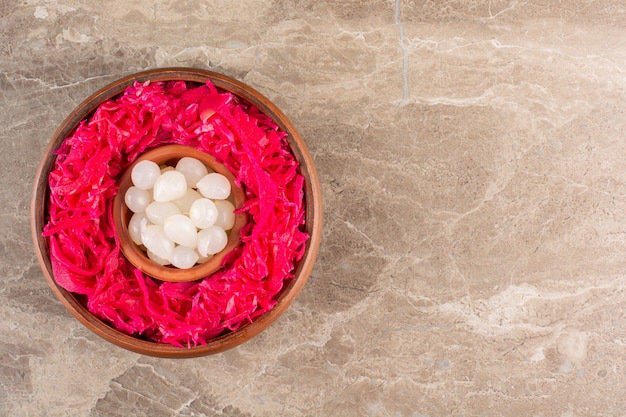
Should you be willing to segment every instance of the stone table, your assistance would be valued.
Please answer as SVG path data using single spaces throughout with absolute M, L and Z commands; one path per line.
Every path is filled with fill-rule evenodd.
M 0 182 L 0 256 L 0 416 L 622 416 L 626 411 L 626 45 L 626 5 L 621 0 L 437 1 L 382 0 L 304 1 L 120 1 L 39 0 L 18 2 L 0 1 Z M 189 360 L 160 359 L 127 352 L 91 333 L 67 312 L 48 287 L 34 254 L 29 223 L 30 190 L 39 158 L 59 123 L 88 95 L 118 78 L 145 69 L 172 66 L 205 68 L 240 79 L 273 100 L 295 123 L 309 147 L 319 172 L 326 209 L 322 248 L 309 282 L 290 310 L 257 338 L 225 353 Z

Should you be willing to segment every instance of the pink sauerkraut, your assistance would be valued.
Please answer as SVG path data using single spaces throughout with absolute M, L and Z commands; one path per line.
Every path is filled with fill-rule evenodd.
M 209 81 L 203 85 L 181 81 L 133 84 L 119 97 L 101 104 L 90 118 L 82 122 L 58 149 L 56 161 L 49 175 L 48 221 L 43 233 L 48 241 L 54 276 L 58 285 L 78 295 L 93 314 L 122 332 L 152 341 L 186 347 L 201 345 L 217 335 L 237 329 L 275 306 L 277 295 L 287 280 L 293 278 L 294 265 L 303 256 L 308 235 L 304 231 L 304 181 L 286 139 L 286 134 L 268 117 L 252 106 L 230 93 L 219 90 Z M 143 152 L 156 146 L 172 143 L 187 145 L 211 154 L 230 169 L 246 192 L 246 202 L 242 210 L 248 213 L 250 222 L 241 232 L 242 245 L 223 261 L 223 269 L 201 280 L 188 283 L 161 282 L 145 275 L 129 263 L 122 254 L 112 219 L 111 207 L 120 173 Z

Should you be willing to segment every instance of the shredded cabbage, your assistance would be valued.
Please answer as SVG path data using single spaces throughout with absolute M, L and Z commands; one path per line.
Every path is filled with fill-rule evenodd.
M 43 233 L 48 243 L 55 280 L 60 286 L 84 299 L 89 311 L 122 332 L 151 341 L 183 347 L 202 345 L 217 335 L 236 330 L 275 306 L 277 296 L 287 280 L 292 279 L 295 263 L 302 258 L 308 237 L 305 231 L 304 182 L 283 131 L 268 117 L 253 106 L 230 93 L 218 89 L 209 80 L 205 84 L 172 81 L 152 83 L 134 83 L 121 95 L 100 105 L 89 119 L 82 121 L 58 149 L 55 163 L 49 175 L 48 220 Z M 145 275 L 126 260 L 119 248 L 119 241 L 112 220 L 112 201 L 117 191 L 120 173 L 145 151 L 156 146 L 172 143 L 184 144 L 211 154 L 230 169 L 246 192 L 246 202 L 241 210 L 248 213 L 250 221 L 241 232 L 242 244 L 224 260 L 223 268 L 202 280 L 189 283 L 162 282 Z

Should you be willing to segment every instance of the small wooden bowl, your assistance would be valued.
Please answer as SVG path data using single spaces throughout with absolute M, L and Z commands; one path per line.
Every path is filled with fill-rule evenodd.
M 180 269 L 169 266 L 163 266 L 149 259 L 146 253 L 133 242 L 129 233 L 128 226 L 132 213 L 125 204 L 124 197 L 128 189 L 132 186 L 131 175 L 132 168 L 139 162 L 143 160 L 149 160 L 161 165 L 173 166 L 182 158 L 187 156 L 198 159 L 214 171 L 223 175 L 228 179 L 231 185 L 231 201 L 236 209 L 241 208 L 245 200 L 244 191 L 236 184 L 234 175 L 222 164 L 217 162 L 213 156 L 190 147 L 181 145 L 164 145 L 143 153 L 122 175 L 119 182 L 119 188 L 113 204 L 113 217 L 120 241 L 120 247 L 128 261 L 148 275 L 162 281 L 177 282 L 183 282 L 194 281 L 205 277 L 220 269 L 224 257 L 240 244 L 240 231 L 247 221 L 247 216 L 242 213 L 236 214 L 234 227 L 229 231 L 229 238 L 226 247 L 207 261 L 188 269 Z
M 225 351 L 248 341 L 266 329 L 290 307 L 304 286 L 312 270 L 320 245 L 322 226 L 322 205 L 320 184 L 313 161 L 303 140 L 294 126 L 276 105 L 251 87 L 224 75 L 209 71 L 189 68 L 165 68 L 145 71 L 122 78 L 101 89 L 82 102 L 59 126 L 45 150 L 36 172 L 31 201 L 31 232 L 36 254 L 47 282 L 56 296 L 77 319 L 93 332 L 108 341 L 125 349 L 142 354 L 159 357 L 180 358 L 198 357 Z M 49 195 L 48 177 L 56 159 L 55 152 L 67 137 L 104 102 L 117 96 L 135 82 L 151 82 L 180 80 L 204 84 L 208 78 L 219 89 L 228 91 L 253 105 L 270 118 L 288 135 L 286 139 L 292 152 L 299 164 L 299 170 L 305 180 L 304 193 L 306 216 L 304 227 L 309 236 L 304 255 L 295 265 L 294 278 L 286 282 L 281 292 L 277 295 L 276 304 L 273 309 L 255 318 L 253 322 L 243 326 L 235 331 L 220 335 L 208 341 L 206 345 L 184 348 L 140 339 L 118 331 L 92 314 L 78 296 L 59 286 L 55 281 L 47 242 L 42 233 L 47 220 L 47 203 Z

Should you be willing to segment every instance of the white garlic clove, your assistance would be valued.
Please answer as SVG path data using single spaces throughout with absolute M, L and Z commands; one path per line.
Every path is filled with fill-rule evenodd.
M 231 202 L 227 200 L 216 200 L 215 204 L 218 211 L 218 216 L 214 224 L 221 227 L 225 230 L 231 230 L 234 226 L 236 217 L 234 212 L 235 208 Z
M 218 210 L 215 203 L 211 199 L 202 198 L 195 201 L 190 208 L 189 216 L 194 225 L 200 229 L 204 229 L 210 227 L 216 222 L 218 215 Z
M 216 254 L 224 249 L 228 242 L 228 237 L 223 228 L 214 225 L 202 230 L 198 233 L 197 244 L 198 254 L 203 257 Z
M 149 248 L 146 252 L 148 256 L 149 259 L 160 265 L 165 266 L 171 265 L 171 263 L 169 259 L 162 258 L 153 253 Z
M 208 169 L 202 162 L 195 158 L 191 157 L 183 157 L 177 162 L 175 169 L 180 172 L 184 175 L 186 180 L 189 187 L 194 188 L 196 187 L 197 182 L 209 173 Z
M 195 248 L 197 244 L 197 229 L 191 220 L 186 215 L 178 214 L 169 217 L 164 221 L 163 229 L 167 237 L 178 244 L 192 248 Z
M 158 225 L 147 225 L 142 232 L 142 241 L 145 247 L 160 258 L 169 259 L 171 256 L 175 245 L 173 241 L 167 237 L 162 226 Z
M 187 184 L 184 175 L 176 170 L 165 172 L 158 177 L 154 185 L 153 194 L 154 200 L 162 202 L 175 200 L 184 196 L 187 191 Z
M 189 214 L 191 206 L 193 202 L 200 198 L 203 198 L 200 193 L 193 189 L 189 188 L 184 196 L 180 198 L 173 201 L 173 203 L 177 205 L 183 214 Z
M 137 163 L 133 168 L 131 172 L 131 178 L 133 185 L 141 189 L 146 190 L 152 189 L 156 180 L 160 175 L 160 167 L 155 162 L 148 160 L 144 160 Z
M 184 246 L 180 245 L 175 247 L 172 256 L 170 260 L 172 265 L 180 269 L 188 269 L 194 266 L 198 260 L 199 257 L 195 250 L 191 248 Z
M 164 202 L 154 201 L 147 206 L 145 212 L 147 217 L 149 221 L 153 224 L 163 225 L 166 218 L 177 214 L 181 214 L 181 211 L 177 205 L 172 202 Z
M 133 214 L 133 215 L 129 221 L 128 227 L 128 231 L 131 238 L 134 243 L 138 245 L 143 245 L 141 233 L 143 228 L 148 225 L 148 220 L 145 212 L 141 212 Z
M 231 190 L 231 186 L 229 180 L 224 176 L 218 173 L 210 173 L 202 178 L 196 185 L 199 192 L 205 197 L 211 199 L 222 200 L 229 197 Z
M 126 192 L 125 197 L 125 202 L 128 208 L 134 213 L 143 212 L 151 200 L 149 191 L 138 188 L 132 185 Z

